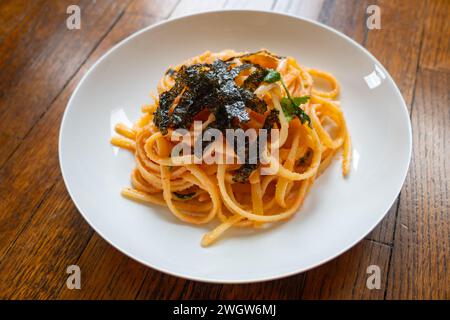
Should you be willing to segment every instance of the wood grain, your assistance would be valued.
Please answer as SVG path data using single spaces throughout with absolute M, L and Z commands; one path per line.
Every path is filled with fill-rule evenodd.
M 364 45 L 367 30 L 365 23 L 365 11 L 367 7 L 372 1 L 366 0 L 347 0 L 343 1 L 339 0 L 325 0 L 319 16 L 319 21 L 334 28 L 350 37 L 359 43 Z M 301 14 L 301 12 L 293 11 L 292 14 Z
M 279 280 L 250 284 L 229 285 L 213 284 L 204 283 L 180 279 L 165 275 L 155 271 L 149 271 L 140 291 L 136 299 L 184 299 L 188 300 L 195 299 L 218 299 L 222 300 L 235 299 L 295 299 L 301 296 L 304 278 L 304 274 L 301 274 Z M 161 288 L 167 288 L 167 290 L 161 290 Z
M 117 251 L 96 234 L 90 241 L 86 249 L 80 252 L 80 260 L 76 262 L 83 270 L 87 270 L 86 276 L 83 280 L 85 290 L 78 291 L 74 290 L 68 290 L 64 285 L 58 297 L 60 299 L 77 299 L 81 298 L 92 299 L 100 298 L 105 299 L 121 298 L 132 299 L 136 297 L 144 279 L 148 272 L 157 272 L 149 269 L 134 261 Z M 158 15 L 150 13 L 148 6 L 143 15 L 137 14 L 132 11 L 124 14 L 117 24 L 111 31 L 101 44 L 92 59 L 92 63 L 104 52 L 115 43 L 132 33 L 149 24 L 157 22 L 160 18 Z M 127 10 L 131 7 L 136 9 L 136 5 L 132 4 Z M 131 277 L 127 278 L 122 279 L 122 277 Z
M 0 133 L 15 137 L 20 139 L 26 136 L 39 118 L 44 114 L 50 104 L 77 70 L 81 66 L 97 44 L 118 18 L 129 0 L 119 1 L 104 0 L 95 3 L 87 0 L 73 1 L 69 0 L 58 1 L 54 0 L 35 5 L 28 1 L 30 9 L 24 10 L 23 17 L 19 14 L 19 21 L 11 24 L 4 37 L 0 49 L 0 117 Z M 65 25 L 66 9 L 69 4 L 76 4 L 83 8 L 82 23 L 81 30 L 68 30 Z M 15 150 L 15 146 L 6 145 L 1 153 L 10 155 Z
M 72 203 L 63 182 L 60 178 L 57 184 L 48 191 L 42 203 L 39 204 L 32 218 L 28 221 L 21 235 L 8 250 L 8 259 L 4 259 L 0 264 L 0 271 L 2 275 L 0 279 L 0 299 L 42 299 L 55 298 L 60 289 L 65 283 L 67 278 L 66 269 L 69 265 L 75 264 L 81 251 L 86 245 L 93 231 L 85 222 Z
M 21 139 L 15 137 L 8 134 L 2 133 L 0 133 L 0 168 L 1 168 L 14 151 L 19 145 L 21 141 Z
M 62 95 L 58 95 L 50 110 L 33 127 L 20 145 L 8 159 L 0 170 L 0 208 L 0 260 L 7 249 L 15 240 L 20 233 L 24 226 L 34 213 L 34 210 L 48 190 L 52 187 L 59 175 L 57 140 L 60 122 L 64 108 L 72 90 L 81 77 L 77 76 L 71 83 L 70 90 L 64 90 Z M 104 27 L 107 17 L 113 25 L 116 15 L 111 12 L 118 13 L 116 5 L 112 5 L 108 8 L 99 7 L 97 14 L 104 15 L 99 24 Z M 13 100 L 9 110 L 20 107 L 20 99 Z M 40 81 L 45 85 L 51 85 L 58 86 L 58 80 L 54 81 Z M 94 32 L 99 40 L 104 35 Z M 73 56 L 66 54 L 66 58 L 71 60 Z M 47 110 L 50 105 L 39 106 Z M 74 49 L 69 45 L 67 48 L 69 52 Z M 94 39 L 92 32 L 88 39 Z M 34 93 L 36 89 L 27 89 Z M 6 125 L 12 121 L 5 121 Z M 14 120 L 13 123 L 22 123 Z M 52 63 L 48 61 L 43 65 Z M 90 65 L 85 63 L 84 67 Z M 3 129 L 8 127 L 2 125 Z M 85 50 L 80 47 L 80 51 Z M 78 55 L 74 55 L 76 60 Z
M 153 271 L 149 271 L 137 298 L 142 299 L 253 299 L 377 299 L 383 299 L 388 271 L 388 264 L 391 248 L 385 245 L 365 240 L 340 257 L 312 271 L 278 280 L 253 284 L 229 285 L 208 284 L 178 279 Z M 366 284 L 368 275 L 366 271 L 369 265 L 376 265 L 381 268 L 382 286 L 379 290 L 375 289 L 371 290 L 367 289 Z M 162 291 L 161 288 L 168 288 Z
M 423 31 L 426 9 L 426 2 L 421 0 L 400 0 L 396 1 L 382 0 L 378 0 L 378 5 L 381 10 L 381 30 L 376 29 L 368 31 L 366 47 L 386 68 L 395 81 L 402 93 L 409 110 L 411 110 L 411 106 L 422 38 L 424 36 Z
M 84 271 L 85 277 L 83 278 L 84 288 L 82 291 L 69 290 L 63 285 L 58 296 L 59 299 L 99 298 L 106 299 L 131 299 L 135 297 L 148 269 L 127 257 L 113 248 L 96 234 L 89 242 L 89 244 L 85 250 L 78 252 L 83 255 L 76 262 Z M 100 56 L 116 43 L 136 31 L 148 25 L 156 22 L 160 19 L 159 15 L 153 14 L 149 10 L 148 6 L 144 12 L 145 16 L 138 14 L 133 14 L 137 6 L 132 4 L 127 10 L 132 8 L 131 12 L 124 15 L 100 45 L 91 60 L 92 64 Z
M 307 273 L 303 293 L 301 298 L 306 299 L 383 299 L 386 287 L 386 282 L 388 271 L 389 260 L 391 249 L 389 246 L 368 240 L 363 240 L 357 245 L 339 257 L 332 261 Z M 368 289 L 366 283 L 369 276 L 366 269 L 372 265 L 380 267 L 381 285 L 380 289 Z
M 420 0 L 415 1 L 403 0 L 394 2 L 390 1 L 380 0 L 376 3 L 380 7 L 381 13 L 381 29 L 368 30 L 366 38 L 365 46 L 386 68 L 395 81 L 402 93 L 409 110 L 411 110 L 412 96 L 414 88 L 421 44 L 421 40 L 423 35 L 423 25 L 425 18 L 421 13 L 425 8 L 425 2 Z M 391 245 L 393 244 L 394 234 L 396 226 L 396 218 L 399 203 L 397 199 L 383 220 L 373 231 L 367 238 Z M 416 9 L 411 11 L 411 6 Z
M 0 299 L 38 299 L 242 299 L 345 299 L 450 298 L 450 278 L 448 265 L 450 249 L 449 158 L 449 72 L 448 1 L 433 0 L 427 3 L 418 0 L 408 1 L 325 0 L 312 3 L 308 0 L 218 1 L 191 0 L 61 1 L 52 0 L 44 1 L 5 0 L 0 3 L 0 14 L 6 23 L 0 24 L 0 136 Z M 120 253 L 95 234 L 77 211 L 65 190 L 58 168 L 57 149 L 58 126 L 67 101 L 78 82 L 92 64 L 110 47 L 134 31 L 165 18 L 219 8 L 261 8 L 314 18 L 345 33 L 367 47 L 386 67 L 398 84 L 412 113 L 414 138 L 413 159 L 405 188 L 385 220 L 364 240 L 343 255 L 324 265 L 308 272 L 281 280 L 245 285 L 227 285 L 207 284 L 175 278 L 143 266 Z M 68 3 L 82 5 L 84 17 L 81 31 L 68 31 L 65 27 L 65 8 Z M 68 290 L 65 284 L 67 267 L 71 264 L 79 264 L 82 270 L 82 290 Z M 382 17 L 382 30 L 368 30 L 365 25 L 368 4 L 380 5 Z M 367 266 L 372 264 L 380 266 L 383 280 L 381 290 L 370 290 L 366 288 Z M 319 2 L 321 10 L 317 18 Z M 23 123 L 15 121 L 19 116 Z
M 164 19 L 170 16 L 173 11 L 180 1 L 181 0 L 154 0 L 150 1 L 146 0 L 133 0 L 131 4 L 127 8 L 126 13 L 133 14 L 144 15 L 148 15 L 156 17 L 160 19 Z
M 59 127 L 47 125 L 51 123 L 60 123 L 63 111 L 70 96 L 76 85 L 83 75 L 96 60 L 112 46 L 133 32 L 158 20 L 154 17 L 146 16 L 126 15 L 111 31 L 51 106 L 46 114 L 37 124 L 21 145 L 14 155 L 0 172 L 0 178 L 7 183 L 0 185 L 0 206 L 2 226 L 0 230 L 1 257 L 9 247 L 15 248 L 18 235 L 23 234 L 22 238 L 27 240 L 29 233 L 38 234 L 48 232 L 49 226 L 45 223 L 37 225 L 30 225 L 28 221 L 33 214 L 33 207 L 39 206 L 39 200 L 47 197 L 52 200 L 47 206 L 63 206 L 71 209 L 64 212 L 66 219 L 76 219 L 77 223 L 73 225 L 73 233 L 64 235 L 72 241 L 77 241 L 78 233 L 83 234 L 82 230 L 87 229 L 91 232 L 81 240 L 87 243 L 92 232 L 75 208 L 67 193 L 65 198 L 60 197 L 58 188 L 50 190 L 56 181 L 63 186 L 59 172 L 57 154 L 57 140 Z M 4 283 L 0 280 L 5 287 L 22 289 L 10 297 L 19 298 L 29 298 L 33 296 L 33 292 L 28 288 L 34 288 L 42 281 L 40 277 L 24 268 L 25 275 L 13 267 L 18 264 L 20 258 L 15 256 L 9 250 L 8 255 L 8 264 L 0 264 L 0 269 L 3 274 L 11 274 L 11 282 Z M 80 245 L 69 251 L 63 251 L 46 259 L 50 265 L 60 262 L 71 261 L 66 265 L 58 269 L 48 270 L 40 275 L 50 279 L 66 278 L 65 269 L 69 264 L 77 263 L 77 259 L 83 251 L 85 246 Z M 60 237 L 48 243 L 46 238 L 35 238 L 36 251 L 28 255 L 26 261 L 28 266 L 40 265 L 41 257 L 47 255 L 47 249 L 64 249 L 66 237 Z M 65 281 L 55 281 L 52 288 L 40 291 L 40 298 L 53 298 L 65 284 Z M 20 282 L 15 282 L 15 278 L 19 276 Z M 64 228 L 64 225 L 57 225 L 56 228 Z
M 2 18 L 2 22 L 0 25 L 0 44 L 4 41 L 5 36 L 9 34 L 25 17 L 29 15 L 31 11 L 35 10 L 42 4 L 42 0 L 40 1 L 34 1 L 30 5 L 30 1 L 26 0 L 5 0 L 0 3 L 0 15 Z
M 400 200 L 398 223 L 396 230 L 391 267 L 389 277 L 387 298 L 402 299 L 450 299 L 450 269 L 448 263 L 450 259 L 450 190 L 449 186 L 450 168 L 450 149 L 447 144 L 450 136 L 450 116 L 449 101 L 450 73 L 426 70 L 420 70 L 417 81 L 417 85 L 412 114 L 413 136 L 413 156 L 410 170 Z
M 427 7 L 428 12 L 425 27 L 423 41 L 423 47 L 428 49 L 422 51 L 420 64 L 423 67 L 441 71 L 450 71 L 450 1 L 444 0 L 432 0 Z
M 148 270 L 148 268 L 129 258 L 104 241 L 97 233 L 90 240 L 88 245 L 80 258 L 76 263 L 82 271 L 82 290 L 70 290 L 63 285 L 58 299 L 134 299 Z

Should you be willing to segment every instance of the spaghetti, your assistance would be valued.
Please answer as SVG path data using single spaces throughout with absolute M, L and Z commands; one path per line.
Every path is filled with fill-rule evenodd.
M 266 224 L 288 219 L 298 211 L 315 179 L 324 172 L 338 152 L 342 151 L 342 170 L 344 177 L 349 173 L 351 158 L 351 140 L 339 101 L 339 84 L 331 74 L 318 70 L 301 67 L 294 58 L 277 56 L 265 50 L 252 53 L 239 53 L 232 50 L 226 50 L 218 53 L 206 52 L 168 70 L 158 84 L 158 96 L 153 96 L 154 103 L 142 106 L 143 115 L 131 129 L 122 124 L 117 124 L 115 129 L 119 136 L 112 137 L 111 144 L 133 151 L 136 161 L 136 167 L 131 174 L 132 188 L 124 188 L 122 195 L 132 200 L 165 206 L 180 220 L 193 224 L 205 224 L 217 219 L 220 223 L 213 230 L 205 234 L 201 242 L 202 246 L 208 246 L 218 239 L 225 231 L 233 227 L 250 227 L 259 228 Z M 255 164 L 217 163 L 213 164 L 177 161 L 172 155 L 175 146 L 174 137 L 177 128 L 183 128 L 192 134 L 194 130 L 193 120 L 202 121 L 201 131 L 213 127 L 223 131 L 230 128 L 278 130 L 279 136 L 277 142 L 278 158 L 269 153 L 274 146 L 273 140 L 266 144 L 265 151 L 266 159 Z M 319 89 L 319 81 L 327 83 L 330 90 Z M 176 159 L 193 160 L 193 155 L 185 155 Z M 264 169 L 272 169 L 272 174 L 264 174 Z M 237 158 L 235 151 L 232 157 Z

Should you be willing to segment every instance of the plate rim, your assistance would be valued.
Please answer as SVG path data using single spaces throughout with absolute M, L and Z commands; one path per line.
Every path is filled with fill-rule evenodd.
M 59 165 L 65 186 L 73 203 L 83 218 L 95 232 L 99 234 L 107 243 L 123 254 L 145 266 L 166 274 L 184 279 L 206 283 L 225 284 L 241 284 L 271 281 L 299 274 L 316 268 L 340 256 L 362 241 L 386 216 L 398 197 L 404 185 L 410 167 L 412 152 L 412 130 L 410 114 L 403 96 L 395 81 L 386 69 L 371 52 L 353 39 L 345 34 L 318 21 L 312 19 L 283 12 L 277 12 L 268 10 L 246 9 L 224 9 L 222 10 L 211 10 L 182 15 L 178 17 L 167 19 L 147 26 L 133 33 L 114 45 L 92 64 L 76 85 L 66 105 L 63 116 L 61 120 L 58 139 L 58 155 Z M 403 114 L 407 120 L 408 134 L 408 160 L 402 175 L 402 181 L 389 206 L 376 222 L 370 228 L 368 232 L 331 256 L 321 261 L 304 268 L 298 268 L 292 271 L 278 273 L 277 275 L 271 275 L 259 277 L 242 279 L 220 279 L 220 277 L 202 276 L 192 276 L 169 270 L 161 266 L 152 265 L 145 261 L 122 249 L 95 227 L 85 213 L 81 210 L 79 205 L 73 196 L 73 192 L 70 187 L 68 181 L 68 176 L 64 169 L 62 152 L 63 134 L 69 111 L 71 105 L 82 85 L 96 67 L 112 53 L 127 42 L 143 33 L 169 23 L 199 16 L 215 14 L 228 14 L 230 13 L 253 14 L 261 13 L 265 14 L 289 17 L 320 27 L 347 41 L 364 53 L 376 63 L 386 75 L 387 79 L 392 82 L 395 94 L 400 98 Z

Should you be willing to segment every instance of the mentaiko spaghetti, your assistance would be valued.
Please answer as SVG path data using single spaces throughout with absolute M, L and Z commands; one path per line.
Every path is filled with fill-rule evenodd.
M 339 84 L 331 74 L 321 71 L 300 66 L 294 58 L 277 56 L 266 50 L 250 53 L 245 53 L 226 50 L 218 53 L 206 52 L 168 70 L 158 84 L 158 96 L 153 96 L 154 103 L 142 106 L 143 116 L 130 128 L 118 123 L 115 130 L 120 136 L 112 137 L 111 144 L 133 151 L 136 161 L 136 167 L 131 174 L 132 188 L 124 188 L 122 195 L 133 200 L 165 206 L 180 220 L 194 224 L 204 224 L 218 219 L 219 225 L 203 236 L 202 246 L 209 246 L 230 227 L 249 227 L 260 228 L 266 224 L 288 219 L 300 208 L 309 189 L 319 175 L 323 173 L 338 152 L 342 150 L 342 170 L 344 177 L 349 173 L 351 157 L 351 142 L 339 101 Z M 195 161 L 179 162 L 180 158 L 193 160 L 195 155 L 174 156 L 173 152 L 178 142 L 174 139 L 178 128 L 189 134 L 194 132 L 195 121 L 201 121 L 200 131 L 214 130 L 225 133 L 229 129 L 278 131 L 277 139 L 270 135 L 266 144 L 258 144 L 261 153 L 255 158 L 233 163 L 225 162 L 210 163 Z M 201 141 L 204 148 L 197 160 L 213 154 L 222 158 L 224 152 L 218 150 L 231 151 L 229 147 L 218 149 L 216 143 Z M 258 142 L 259 134 L 255 140 L 231 148 L 232 159 L 238 160 L 238 148 L 249 156 L 250 144 Z M 188 141 L 188 149 L 194 146 L 200 138 L 195 134 Z M 321 90 L 317 82 L 326 82 L 331 90 Z M 276 157 L 271 152 L 277 147 Z

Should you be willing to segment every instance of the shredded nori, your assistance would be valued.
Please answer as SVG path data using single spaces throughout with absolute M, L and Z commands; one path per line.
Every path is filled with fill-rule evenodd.
M 257 163 L 252 163 L 252 159 L 250 159 L 249 154 L 249 146 L 247 140 L 246 141 L 245 163 L 238 168 L 234 173 L 233 178 L 233 182 L 244 183 L 248 182 L 249 177 L 253 171 L 259 167 L 259 159 L 257 159 Z M 279 123 L 279 111 L 273 108 L 269 114 L 266 118 L 264 124 L 262 128 L 268 130 L 269 134 L 275 123 Z M 259 138 L 253 143 L 257 143 L 257 147 L 259 148 Z M 258 149 L 257 155 L 260 154 Z
M 260 65 L 255 65 L 256 69 L 256 70 L 249 75 L 246 79 L 243 84 L 243 87 L 251 91 L 255 91 L 256 89 L 264 79 L 268 73 L 268 70 L 259 66 Z
M 272 109 L 269 114 L 266 118 L 264 123 L 263 128 L 268 130 L 272 129 L 274 124 L 277 123 L 279 123 L 279 111 L 275 109 Z
M 249 178 L 249 177 L 253 171 L 257 169 L 259 165 L 257 164 L 251 164 L 248 163 L 244 164 L 235 171 L 233 177 L 233 181 L 239 183 L 247 183 Z
M 176 75 L 177 71 L 171 68 L 169 68 L 166 72 L 165 74 L 170 76 L 173 77 Z
M 155 113 L 154 122 L 163 134 L 166 134 L 169 127 L 174 129 L 181 128 L 187 128 L 191 125 L 196 114 L 207 108 L 215 115 L 218 120 L 216 125 L 219 129 L 223 130 L 236 127 L 238 123 L 250 121 L 246 107 L 259 112 L 264 112 L 266 107 L 264 102 L 259 100 L 252 91 L 246 88 L 238 86 L 234 80 L 243 70 L 252 68 L 253 64 L 244 64 L 234 67 L 230 64 L 219 59 L 210 64 L 195 64 L 187 67 L 183 67 L 176 73 L 175 80 L 175 85 L 168 91 L 162 93 L 159 98 L 160 104 Z M 179 101 L 171 114 L 168 113 L 177 97 L 179 97 Z
M 159 95 L 159 106 L 154 114 L 154 123 L 165 136 L 170 128 L 174 129 L 183 128 L 188 129 L 191 125 L 195 116 L 206 108 L 215 115 L 215 121 L 207 127 L 214 128 L 223 132 L 227 129 L 238 129 L 241 123 L 248 122 L 250 118 L 246 108 L 262 114 L 268 109 L 264 100 L 259 99 L 254 93 L 269 71 L 259 65 L 247 62 L 237 66 L 231 61 L 238 59 L 247 58 L 257 54 L 262 53 L 278 58 L 269 52 L 262 50 L 257 52 L 245 54 L 241 56 L 231 58 L 225 61 L 219 59 L 210 64 L 196 64 L 188 66 L 183 66 L 177 71 L 168 68 L 166 74 L 174 78 L 175 84 L 171 89 Z M 246 160 L 244 164 L 236 170 L 233 179 L 237 182 L 247 182 L 250 175 L 259 165 L 259 159 L 249 159 L 249 144 L 246 140 L 245 147 Z M 277 110 L 272 110 L 266 118 L 263 128 L 270 130 L 275 123 L 279 122 Z M 240 87 L 236 84 L 235 79 L 243 70 L 254 69 Z M 178 198 L 191 197 L 195 194 L 178 194 L 173 192 Z M 170 111 L 177 98 L 177 102 L 171 113 Z M 207 147 L 208 143 L 203 143 L 203 147 Z M 259 144 L 257 139 L 253 143 Z
M 272 53 L 264 49 L 254 52 L 248 53 L 247 53 L 237 56 L 232 57 L 224 61 L 226 61 L 227 62 L 236 59 L 243 59 L 259 54 L 263 53 L 269 56 L 273 57 L 277 59 L 282 59 L 286 57 L 282 56 L 275 55 Z
M 167 134 L 167 130 L 169 126 L 169 111 L 174 101 L 177 97 L 182 91 L 184 87 L 182 81 L 176 81 L 174 86 L 169 90 L 164 92 L 159 95 L 159 106 L 155 112 L 153 121 L 163 134 Z M 183 66 L 177 74 L 176 79 L 181 79 L 180 74 L 185 72 L 185 67 Z

